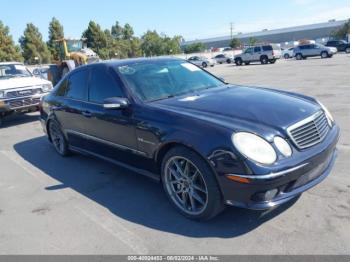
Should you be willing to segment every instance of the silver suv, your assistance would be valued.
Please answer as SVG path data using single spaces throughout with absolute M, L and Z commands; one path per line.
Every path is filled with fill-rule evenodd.
M 333 55 L 337 53 L 337 48 L 333 47 L 328 47 L 318 44 L 304 44 L 294 48 L 294 55 L 297 60 L 300 60 L 305 59 L 309 57 L 321 56 L 321 58 L 329 58 L 333 56 Z
M 239 66 L 243 64 L 248 65 L 252 62 L 259 62 L 262 64 L 274 63 L 279 59 L 281 58 L 281 51 L 280 47 L 274 44 L 271 44 L 267 45 L 259 45 L 252 47 L 250 47 L 243 51 L 243 53 L 239 55 L 236 55 L 234 58 L 235 63 Z

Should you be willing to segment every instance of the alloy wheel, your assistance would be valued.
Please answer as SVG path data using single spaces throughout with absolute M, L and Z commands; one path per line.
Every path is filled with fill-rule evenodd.
M 208 204 L 208 190 L 203 176 L 197 167 L 189 160 L 183 157 L 178 156 L 174 156 L 168 160 L 165 166 L 165 174 L 164 181 L 167 192 L 174 203 L 184 212 L 190 215 L 197 215 L 202 213 L 206 208 Z

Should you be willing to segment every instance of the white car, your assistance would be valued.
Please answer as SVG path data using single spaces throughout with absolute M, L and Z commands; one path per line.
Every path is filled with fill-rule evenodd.
M 228 63 L 228 64 L 232 63 L 233 59 L 234 58 L 231 58 L 224 54 L 218 54 L 220 55 L 216 55 L 213 59 L 219 64 Z
M 290 49 L 286 49 L 282 51 L 282 57 L 285 57 L 283 58 L 288 59 L 293 58 L 294 54 L 294 48 L 288 48 Z
M 52 84 L 48 81 L 34 76 L 22 63 L 16 62 L 7 62 L 3 63 L 0 63 L 0 125 L 1 125 L 3 118 L 9 114 L 33 111 L 38 110 L 40 101 L 43 96 L 52 90 Z
M 205 68 L 209 66 L 214 67 L 214 66 L 216 63 L 214 59 L 207 58 L 202 56 L 193 56 L 188 59 L 189 62 L 198 66 L 201 67 Z

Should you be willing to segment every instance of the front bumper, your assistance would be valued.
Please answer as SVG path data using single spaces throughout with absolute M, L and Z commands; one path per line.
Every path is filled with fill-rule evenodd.
M 336 147 L 339 137 L 339 128 L 336 126 L 328 140 L 323 142 L 328 146 L 322 145 L 326 148 L 320 152 L 301 162 L 297 166 L 260 176 L 252 174 L 248 175 L 227 174 L 219 176 L 219 183 L 221 187 L 226 204 L 239 207 L 250 209 L 262 210 L 271 208 L 289 201 L 323 181 L 330 173 L 335 162 L 337 155 Z M 249 179 L 249 183 L 242 183 L 229 180 L 229 176 L 241 177 Z M 270 191 L 274 189 L 276 193 L 270 198 L 266 200 L 266 193 Z
M 0 103 L 0 113 L 4 113 L 16 111 L 23 111 L 27 110 L 31 108 L 38 107 L 41 99 L 47 93 L 41 93 L 43 94 L 39 94 L 30 96 L 14 98 L 1 100 Z

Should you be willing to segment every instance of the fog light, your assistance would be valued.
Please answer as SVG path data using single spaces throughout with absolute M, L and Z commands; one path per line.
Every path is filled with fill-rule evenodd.
M 277 194 L 278 193 L 278 189 L 272 189 L 274 190 L 270 190 L 266 192 L 264 196 L 265 200 L 265 201 L 269 201 L 273 199 Z

